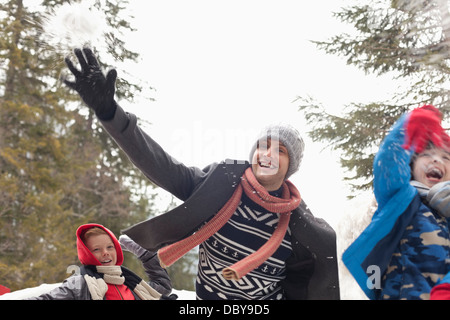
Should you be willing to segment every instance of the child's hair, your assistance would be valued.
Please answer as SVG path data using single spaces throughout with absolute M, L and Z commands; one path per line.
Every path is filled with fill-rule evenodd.
M 107 232 L 104 230 L 98 227 L 92 227 L 84 232 L 81 236 L 82 241 L 83 241 L 85 244 L 87 239 L 93 236 L 102 235 L 107 235 L 109 236 Z

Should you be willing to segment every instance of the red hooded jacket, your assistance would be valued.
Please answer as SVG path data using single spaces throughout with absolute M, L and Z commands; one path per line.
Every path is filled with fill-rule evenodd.
M 124 259 L 123 256 L 123 252 L 119 243 L 116 237 L 110 230 L 103 226 L 99 224 L 88 224 L 82 225 L 76 230 L 78 258 L 83 265 L 91 265 L 100 266 L 101 264 L 98 260 L 90 251 L 87 247 L 82 240 L 82 237 L 86 231 L 94 227 L 97 227 L 105 231 L 109 236 L 111 238 L 116 250 L 117 258 L 116 265 L 122 265 Z M 129 288 L 123 284 L 121 285 L 116 285 L 108 284 L 108 290 L 105 296 L 107 300 L 135 300 L 134 296 Z

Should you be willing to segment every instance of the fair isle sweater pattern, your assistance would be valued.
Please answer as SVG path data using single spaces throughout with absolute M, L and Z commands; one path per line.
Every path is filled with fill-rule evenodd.
M 241 202 L 230 220 L 215 234 L 200 245 L 199 250 L 198 276 L 196 282 L 196 292 L 198 300 L 278 300 L 285 299 L 280 283 L 285 277 L 285 262 L 292 252 L 290 232 L 289 228 L 280 246 L 272 256 L 261 265 L 238 281 L 234 280 L 224 280 L 221 271 L 225 268 L 244 258 L 259 249 L 270 237 L 277 226 L 279 219 L 279 215 L 268 211 L 251 201 L 247 196 L 243 194 Z

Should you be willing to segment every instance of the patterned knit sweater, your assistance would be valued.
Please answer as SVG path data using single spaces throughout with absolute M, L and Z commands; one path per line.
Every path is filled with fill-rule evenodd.
M 197 299 L 206 300 L 245 300 L 249 299 L 256 300 L 280 300 L 285 298 L 279 282 L 285 278 L 285 262 L 292 252 L 290 230 L 286 234 L 282 243 L 274 255 L 259 267 L 248 274 L 239 281 L 228 281 L 223 278 L 221 272 L 223 268 L 227 267 L 240 260 L 257 250 L 269 239 L 276 227 L 279 219 L 278 214 L 270 212 L 256 204 L 243 194 L 240 204 L 230 220 L 215 234 L 200 245 L 199 250 L 199 257 L 198 274 L 196 284 Z M 276 196 L 281 194 L 280 190 L 270 193 Z

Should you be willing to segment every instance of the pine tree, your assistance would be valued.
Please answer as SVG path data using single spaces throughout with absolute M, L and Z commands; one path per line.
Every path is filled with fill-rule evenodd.
M 59 282 L 68 276 L 66 270 L 69 265 L 78 263 L 75 245 L 75 231 L 79 225 L 89 222 L 101 223 L 118 235 L 121 229 L 149 217 L 153 209 L 151 203 L 152 197 L 150 192 L 154 186 L 141 175 L 103 130 L 91 112 L 81 105 L 80 99 L 60 84 L 59 77 L 65 65 L 60 54 L 43 45 L 41 25 L 43 12 L 30 12 L 21 0 L 12 0 L 0 5 L 0 278 L 1 284 L 14 290 L 43 283 Z M 119 28 L 130 28 L 129 23 L 118 14 L 128 1 L 96 1 L 95 5 L 105 8 L 109 21 Z M 107 36 L 118 60 L 134 60 L 138 55 L 126 50 L 124 43 L 114 33 Z M 132 82 L 118 85 L 118 95 L 132 99 L 134 92 L 143 89 Z M 42 1 L 42 7 L 47 10 L 66 1 Z
M 173 288 L 177 288 L 191 291 L 195 291 L 195 282 L 197 271 L 198 251 L 197 249 L 193 249 L 177 261 L 174 264 L 167 268 L 167 271 L 171 280 Z
M 450 14 L 447 0 L 377 0 L 375 1 L 355 1 L 354 5 L 334 14 L 340 21 L 353 25 L 355 33 L 351 34 L 339 34 L 324 42 L 315 42 L 319 48 L 327 53 L 345 57 L 348 64 L 358 67 L 366 72 L 378 75 L 389 74 L 408 85 L 406 89 L 397 93 L 388 101 L 377 101 L 367 104 L 355 102 L 346 107 L 342 114 L 328 114 L 322 104 L 311 97 L 299 97 L 300 109 L 305 115 L 307 122 L 312 128 L 309 134 L 314 141 L 320 141 L 341 152 L 341 165 L 348 173 L 347 180 L 352 183 L 355 191 L 371 188 L 373 158 L 379 145 L 393 123 L 404 113 L 423 104 L 433 104 L 443 112 L 445 119 L 450 113 L 449 87 L 450 65 Z

